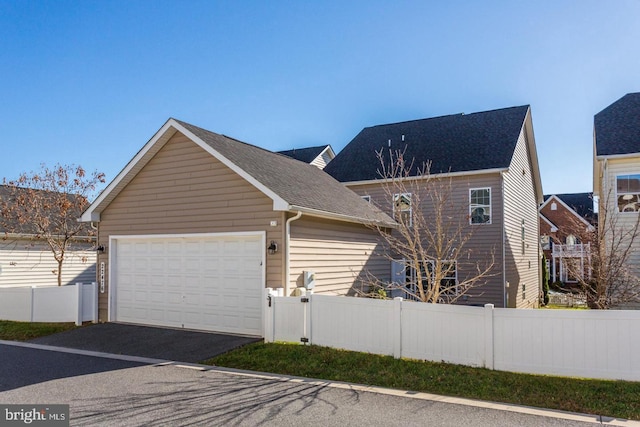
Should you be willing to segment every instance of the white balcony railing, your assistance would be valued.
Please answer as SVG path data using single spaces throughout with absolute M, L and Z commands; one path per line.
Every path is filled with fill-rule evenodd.
M 554 242 L 552 249 L 552 253 L 554 257 L 558 257 L 565 258 L 569 257 L 572 258 L 584 258 L 589 256 L 590 252 L 590 243 L 582 244 L 555 244 Z

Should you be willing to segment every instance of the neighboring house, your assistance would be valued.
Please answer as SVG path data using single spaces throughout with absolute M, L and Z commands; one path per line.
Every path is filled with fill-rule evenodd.
M 542 202 L 542 191 L 531 116 L 529 105 L 468 114 L 460 114 L 368 127 L 362 130 L 335 158 L 324 170 L 346 186 L 389 213 L 393 212 L 393 203 L 385 194 L 380 174 L 381 164 L 376 152 L 402 151 L 406 161 L 421 165 L 429 161 L 431 176 L 450 177 L 453 189 L 452 200 L 457 200 L 469 214 L 469 227 L 473 227 L 473 236 L 467 244 L 480 264 L 493 255 L 495 259 L 493 274 L 483 286 L 472 290 L 458 302 L 477 305 L 491 303 L 498 307 L 534 307 L 538 305 L 541 286 L 541 275 L 539 267 L 538 207 Z M 411 205 L 411 195 L 404 195 L 399 210 L 421 209 Z M 390 262 L 387 267 L 396 279 L 398 263 Z M 475 273 L 456 268 L 456 279 Z
M 608 241 L 607 234 L 612 225 L 626 231 L 636 226 L 640 209 L 640 93 L 629 93 L 595 115 L 594 120 L 594 194 L 599 200 L 599 228 L 604 234 L 604 243 Z M 640 275 L 640 240 L 635 239 L 636 247 L 629 259 L 630 268 Z M 607 221 L 606 225 L 601 223 Z
M 14 220 L 7 229 L 3 226 L 3 222 L 10 221 L 14 218 L 4 218 L 0 223 L 0 287 L 41 286 L 57 286 L 57 276 L 58 264 L 46 242 L 36 237 L 36 233 L 28 227 L 22 229 L 18 232 Z M 72 284 L 80 282 L 89 283 L 96 280 L 96 269 L 94 243 L 95 237 L 81 236 L 73 244 L 71 250 L 66 253 L 62 271 L 62 284 Z M 0 185 L 0 200 L 9 200 L 12 193 L 10 188 Z
M 385 274 L 387 265 L 380 251 L 377 233 L 369 226 L 373 223 L 394 227 L 393 219 L 368 203 L 315 166 L 170 118 L 114 179 L 83 214 L 81 220 L 94 223 L 98 230 L 98 244 L 106 249 L 99 256 L 99 317 L 101 321 L 116 321 L 257 335 L 263 335 L 264 287 L 281 288 L 286 295 L 305 285 L 318 293 L 350 294 L 365 270 Z
M 565 283 L 578 283 L 577 273 L 583 278 L 591 278 L 591 246 L 597 218 L 594 212 L 593 193 L 572 193 L 568 194 L 544 195 L 545 202 L 540 206 L 540 241 L 548 268 L 551 283 L 558 281 Z
M 335 158 L 335 154 L 330 145 L 324 145 L 322 146 L 312 147 L 297 149 L 283 151 L 279 151 L 278 153 L 315 166 L 323 170 L 329 162 Z

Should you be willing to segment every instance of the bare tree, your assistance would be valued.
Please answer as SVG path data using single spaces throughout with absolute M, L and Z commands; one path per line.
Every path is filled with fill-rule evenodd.
M 493 249 L 485 254 L 474 253 L 468 244 L 473 234 L 474 228 L 470 223 L 468 204 L 455 200 L 450 177 L 430 174 L 430 164 L 416 166 L 413 161 L 405 161 L 403 151 L 389 151 L 387 159 L 382 150 L 377 153 L 381 167 L 378 172 L 382 179 L 382 187 L 386 200 L 386 206 L 378 206 L 384 210 L 393 205 L 393 216 L 399 226 L 391 232 L 382 226 L 372 225 L 379 233 L 387 249 L 386 257 L 397 265 L 401 263 L 403 271 L 401 279 L 390 286 L 404 290 L 412 299 L 432 303 L 454 303 L 471 290 L 485 284 L 488 278 L 497 274 L 494 270 L 495 261 Z M 370 276 L 366 280 L 369 289 L 374 289 L 374 296 L 379 295 L 376 289 L 389 286 Z M 482 264 L 480 258 L 488 260 Z
M 73 242 L 81 240 L 89 241 L 93 232 L 87 225 L 77 221 L 88 204 L 88 200 L 98 184 L 106 182 L 104 174 L 97 171 L 88 176 L 82 167 L 71 165 L 67 166 L 57 165 L 51 169 L 43 164 L 38 172 L 23 173 L 15 180 L 3 180 L 4 188 L 0 203 L 0 224 L 4 230 L 4 239 L 9 239 L 11 235 L 25 235 L 46 242 L 58 266 L 56 273 L 58 286 L 62 285 L 62 269 L 66 254 L 72 247 Z
M 591 308 L 606 309 L 629 303 L 640 303 L 640 266 L 634 266 L 632 258 L 634 251 L 640 250 L 640 211 L 637 210 L 621 214 L 621 208 L 610 191 L 603 199 L 599 200 L 598 207 L 598 227 L 589 229 L 577 219 L 569 226 L 569 230 L 581 240 L 591 242 L 589 256 L 587 264 L 582 264 L 578 262 L 566 262 L 565 267 L 570 275 L 578 281 L 578 292 L 582 293 Z

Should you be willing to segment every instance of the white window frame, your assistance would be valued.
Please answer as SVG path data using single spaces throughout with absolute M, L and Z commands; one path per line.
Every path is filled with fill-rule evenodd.
M 540 243 L 542 250 L 551 250 L 551 240 L 549 235 L 543 235 L 541 236 L 540 237 Z
M 369 203 L 371 203 L 371 196 L 369 195 L 363 195 L 359 197 L 363 198 L 362 199 Z
M 394 219 L 396 219 L 399 213 L 407 212 L 409 217 L 408 226 L 411 227 L 412 225 L 412 216 L 413 218 L 412 211 L 413 206 L 412 197 L 412 193 L 395 193 L 393 196 L 393 209 Z M 409 201 L 409 205 L 408 209 L 402 209 L 398 211 L 397 203 L 401 197 L 405 197 Z
M 396 271 L 396 276 L 400 276 L 405 280 L 402 282 L 395 280 L 399 277 L 393 277 L 392 282 L 402 286 L 409 293 L 415 295 L 419 295 L 416 282 L 416 270 L 415 266 L 408 266 L 408 259 L 395 259 L 391 262 L 404 266 L 400 271 Z M 453 279 L 455 282 L 455 287 L 446 291 L 441 291 L 441 295 L 446 296 L 455 296 L 459 295 L 458 267 L 456 260 L 443 260 L 442 263 L 452 263 L 456 266 L 453 271 L 453 275 L 449 275 L 441 280 L 449 280 Z M 421 262 L 424 265 L 431 265 L 431 268 L 425 268 L 425 272 L 430 271 L 433 280 L 435 260 L 425 260 Z M 409 298 L 414 298 L 410 296 Z
M 477 225 L 492 224 L 492 215 L 491 192 L 491 187 L 482 187 L 478 188 L 469 188 L 469 224 L 473 225 Z M 484 190 L 488 191 L 489 204 L 472 203 L 472 195 L 474 191 L 484 191 Z M 483 208 L 488 210 L 488 222 L 473 222 L 473 211 L 479 208 Z
M 637 192 L 626 191 L 622 191 L 622 192 L 618 190 L 618 180 L 625 177 L 631 177 L 636 176 L 640 180 L 640 173 L 631 173 L 625 174 L 616 175 L 615 183 L 616 193 L 616 208 L 619 213 L 630 214 L 637 214 L 640 210 L 640 190 Z M 626 200 L 628 198 L 627 204 L 621 209 L 620 204 L 620 197 Z

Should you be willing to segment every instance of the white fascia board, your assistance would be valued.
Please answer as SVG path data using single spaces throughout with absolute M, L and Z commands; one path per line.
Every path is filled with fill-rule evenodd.
M 88 210 L 91 209 L 91 205 L 81 216 L 79 219 L 79 222 L 99 222 L 100 220 L 100 212 L 90 211 Z
M 541 177 L 539 167 L 539 163 L 536 146 L 531 114 L 531 107 L 529 107 L 523 125 L 523 132 L 526 132 L 526 137 L 528 152 L 531 163 L 532 173 L 533 173 L 536 196 L 538 204 L 542 203 L 544 198 L 543 194 Z
M 335 153 L 330 145 L 327 145 L 325 148 L 325 149 L 316 157 L 321 156 L 326 152 L 329 152 L 329 154 L 332 159 L 335 158 Z
M 604 155 L 597 155 L 595 156 L 596 160 L 615 159 L 623 159 L 636 158 L 640 158 L 640 153 L 626 153 L 626 154 Z
M 551 195 L 549 198 L 540 205 L 539 210 L 540 211 L 549 203 L 552 198 L 555 200 L 557 200 L 557 197 L 555 195 Z
M 391 228 L 396 228 L 398 224 L 394 223 L 389 223 L 377 221 L 370 219 L 364 218 L 360 218 L 329 212 L 303 207 L 291 205 L 289 207 L 289 211 L 299 211 L 308 215 L 321 218 L 336 220 L 360 224 L 375 224 Z
M 470 171 L 450 172 L 446 173 L 430 174 L 423 176 L 414 176 L 403 178 L 401 179 L 407 181 L 435 178 L 446 178 L 462 176 L 470 176 L 490 174 L 497 174 L 508 171 L 508 168 L 494 168 L 490 169 Z M 386 178 L 381 178 L 379 179 L 356 181 L 342 182 L 343 185 L 350 186 L 372 184 L 379 184 L 390 180 Z
M 171 118 L 168 123 L 191 140 L 237 174 L 256 188 L 268 197 L 273 200 L 273 210 L 286 210 L 289 206 L 288 202 L 283 199 L 273 191 L 257 180 L 251 175 L 224 156 L 219 152 L 203 141 L 197 136 Z
M 80 218 L 80 222 L 99 222 L 101 210 L 99 209 L 104 201 L 107 200 L 118 187 L 121 182 L 128 178 L 131 172 L 145 157 L 149 152 L 167 133 L 173 125 L 174 120 L 170 118 L 138 152 L 98 196 L 94 201 L 83 213 Z M 167 138 L 163 141 L 165 142 L 170 138 Z M 112 195 L 117 195 L 117 193 Z

